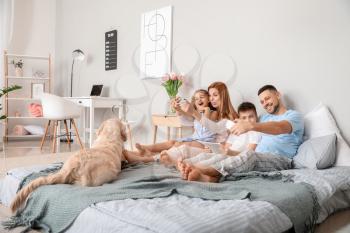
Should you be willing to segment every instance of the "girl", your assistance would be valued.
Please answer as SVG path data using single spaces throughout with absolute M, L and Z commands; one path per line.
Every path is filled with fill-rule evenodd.
M 210 131 L 201 125 L 198 121 L 194 120 L 194 132 L 191 137 L 176 139 L 178 140 L 170 140 L 165 142 L 148 145 L 143 145 L 136 143 L 136 147 L 139 151 L 139 153 L 130 151 L 124 151 L 125 156 L 129 158 L 129 162 L 140 162 L 138 161 L 147 162 L 153 161 L 159 159 L 159 156 L 147 158 L 145 158 L 160 152 L 164 151 L 173 147 L 177 147 L 183 145 L 187 145 L 191 147 L 204 148 L 204 145 L 197 141 L 214 142 L 215 140 L 215 133 L 210 132 Z M 195 91 L 190 104 L 193 110 L 199 114 L 204 116 L 209 119 L 216 121 L 217 117 L 217 112 L 214 110 L 209 101 L 209 94 L 206 90 L 200 89 Z M 179 106 L 180 102 L 180 98 L 177 98 L 172 104 L 176 110 L 177 114 L 183 117 L 190 117 L 193 122 L 193 117 L 182 110 Z M 144 158 L 138 158 L 141 156 L 147 156 Z M 165 152 L 163 154 L 165 157 Z

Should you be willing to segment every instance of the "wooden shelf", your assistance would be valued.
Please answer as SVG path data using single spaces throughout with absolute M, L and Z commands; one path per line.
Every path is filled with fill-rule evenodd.
M 7 118 L 3 120 L 4 126 L 4 138 L 5 142 L 8 140 L 32 140 L 42 138 L 43 135 L 21 135 L 23 136 L 14 135 L 9 131 L 16 125 L 29 125 L 31 124 L 45 127 L 45 122 L 48 118 L 29 116 L 31 114 L 25 113 L 28 105 L 32 102 L 39 103 L 40 99 L 36 96 L 36 98 L 31 98 L 32 88 L 34 87 L 29 84 L 32 83 L 43 83 L 45 92 L 51 93 L 52 75 L 52 65 L 51 67 L 52 58 L 50 54 L 43 56 L 35 56 L 31 54 L 24 54 L 8 53 L 4 50 L 4 86 L 9 87 L 13 85 L 23 86 L 20 92 L 15 91 L 4 96 L 4 114 L 8 116 Z M 11 60 L 18 60 L 20 59 L 24 60 L 25 65 L 25 69 L 34 70 L 39 67 L 44 68 L 42 77 L 33 77 L 34 74 L 29 73 L 24 76 L 15 76 L 15 70 L 10 70 L 10 65 L 12 65 Z M 22 116 L 15 116 L 17 111 L 22 112 Z M 18 109 L 18 111 L 14 110 Z
M 17 54 L 5 54 L 9 57 L 16 58 L 33 59 L 38 59 L 45 60 L 49 60 L 49 56 L 35 56 L 31 55 Z
M 15 79 L 30 80 L 41 80 L 45 81 L 50 79 L 48 78 L 42 78 L 38 77 L 26 76 L 21 77 L 13 76 L 5 76 L 9 79 Z
M 44 136 L 42 135 L 7 135 L 4 137 L 11 138 L 41 138 Z M 51 135 L 47 135 L 47 137 L 49 136 Z
M 22 117 L 8 116 L 7 119 L 47 119 L 43 117 L 28 117 L 30 116 L 26 117 Z
M 22 100 L 27 101 L 25 100 L 32 101 L 40 101 L 40 99 L 26 98 L 25 97 L 23 98 L 9 97 L 7 97 L 7 100 Z

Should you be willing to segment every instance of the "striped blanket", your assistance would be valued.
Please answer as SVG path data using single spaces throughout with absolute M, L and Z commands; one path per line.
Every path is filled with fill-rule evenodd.
M 140 165 L 129 167 L 123 170 L 119 180 L 99 187 L 84 187 L 68 185 L 54 185 L 41 187 L 33 193 L 24 210 L 19 212 L 8 221 L 2 224 L 9 228 L 24 225 L 30 227 L 41 227 L 52 232 L 61 232 L 68 228 L 79 214 L 83 210 L 91 204 L 111 200 L 118 200 L 130 198 L 150 198 L 170 196 L 173 192 L 192 197 L 197 197 L 209 200 L 236 200 L 248 198 L 252 200 L 262 200 L 270 202 L 280 208 L 292 221 L 296 232 L 306 232 L 313 228 L 314 221 L 317 217 L 318 204 L 312 188 L 305 184 L 295 184 L 288 182 L 284 182 L 280 173 L 251 173 L 246 176 L 240 174 L 239 178 L 234 181 L 226 181 L 218 184 L 214 184 L 194 182 L 189 182 L 179 179 L 179 174 L 173 169 L 155 164 L 149 165 Z M 25 184 L 39 175 L 37 174 L 33 174 L 24 179 Z M 40 175 L 45 175 L 43 171 Z M 186 229 L 185 225 L 182 229 Z

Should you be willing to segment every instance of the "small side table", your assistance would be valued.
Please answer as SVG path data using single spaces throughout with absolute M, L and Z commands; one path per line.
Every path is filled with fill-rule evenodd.
M 153 142 L 154 143 L 156 142 L 157 132 L 158 126 L 163 126 L 167 127 L 167 139 L 170 140 L 170 129 L 171 127 L 176 128 L 177 132 L 177 137 L 181 138 L 182 136 L 182 129 L 186 127 L 189 128 L 193 128 L 193 126 L 183 125 L 183 123 L 181 121 L 180 117 L 174 115 L 154 114 L 152 116 L 152 122 L 154 127 Z
M 136 123 L 136 121 L 130 121 L 126 120 L 121 122 L 126 126 L 127 132 L 127 137 L 129 142 L 130 148 L 130 150 L 133 150 L 133 143 L 132 136 L 131 125 Z

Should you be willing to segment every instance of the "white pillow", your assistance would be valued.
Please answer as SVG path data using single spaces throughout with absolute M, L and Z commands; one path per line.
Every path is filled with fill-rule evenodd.
M 36 125 L 28 125 L 24 126 L 24 129 L 28 131 L 31 135 L 43 135 L 44 133 L 44 128 L 40 126 Z
M 336 134 L 333 134 L 325 136 L 317 137 L 307 140 L 301 144 L 296 155 L 293 159 L 294 166 L 297 168 L 301 168 L 305 167 L 313 169 L 324 169 L 330 167 L 334 164 L 336 157 L 336 138 L 337 140 Z
M 321 102 L 315 109 L 305 115 L 304 120 L 305 128 L 305 132 L 306 139 L 314 138 L 317 137 L 324 136 L 335 133 L 337 136 L 337 146 L 336 159 L 335 166 L 350 166 L 350 150 L 349 146 L 342 136 L 338 127 L 332 115 L 327 107 Z

